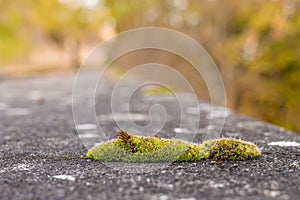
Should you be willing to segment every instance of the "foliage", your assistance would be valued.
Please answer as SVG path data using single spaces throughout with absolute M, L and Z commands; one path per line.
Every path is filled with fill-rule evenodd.
M 112 140 L 102 143 L 88 151 L 86 154 L 87 158 L 109 162 L 113 161 L 124 162 L 186 162 L 199 161 L 204 159 L 225 160 L 245 160 L 252 159 L 261 155 L 260 151 L 256 145 L 251 143 L 240 140 L 229 138 L 224 138 L 203 142 L 205 143 L 195 144 L 190 143 L 180 140 L 168 139 L 153 137 L 141 137 L 126 133 L 125 131 L 119 131 L 116 140 Z
M 71 6 L 61 0 L 28 0 L 24 1 L 20 0 L 11 1 L 5 0 L 0 0 L 0 3 L 2 7 L 0 15 L 0 61 L 4 62 L 10 59 L 15 59 L 19 57 L 25 57 L 28 52 L 35 46 L 46 41 L 54 43 L 62 47 L 66 41 L 76 41 L 80 42 L 84 40 L 99 36 L 98 35 L 99 28 L 103 21 L 103 17 L 97 13 L 102 7 L 86 8 L 79 5 Z
M 143 90 L 143 94 L 147 96 L 163 95 L 172 95 L 172 91 L 169 89 L 165 87 L 161 87 L 157 86 L 156 87 L 146 88 Z
M 60 46 L 74 44 L 74 58 L 78 57 L 79 44 L 92 40 L 99 40 L 99 30 L 105 30 L 107 26 L 113 26 L 119 32 L 138 27 L 149 26 L 156 26 L 174 29 L 187 34 L 203 45 L 216 62 L 222 74 L 227 89 L 228 106 L 242 113 L 286 127 L 293 130 L 300 131 L 299 117 L 298 112 L 300 108 L 300 85 L 299 81 L 300 73 L 300 39 L 300 0 L 278 0 L 274 1 L 248 0 L 244 1 L 226 0 L 168 0 L 164 1 L 154 0 L 99 0 L 92 6 L 86 7 L 83 3 L 87 0 L 17 0 L 13 1 L 5 0 L 0 0 L 1 9 L 0 18 L 0 63 L 14 59 L 25 58 L 28 53 L 34 46 L 46 41 L 52 42 Z M 129 62 L 125 65 L 132 66 L 136 63 L 140 64 L 146 61 L 164 63 L 177 69 L 190 80 L 192 85 L 200 98 L 206 100 L 210 98 L 205 86 L 186 63 L 178 62 L 175 57 L 161 56 L 153 57 L 151 53 L 146 52 L 147 56 L 139 58 L 130 57 Z
M 286 127 L 293 130 L 300 131 L 299 117 L 298 112 L 300 108 L 300 85 L 299 81 L 300 73 L 300 47 L 300 0 L 282 0 L 272 1 L 250 0 L 237 2 L 233 0 L 224 1 L 218 0 L 211 1 L 203 0 L 187 0 L 165 1 L 152 0 L 138 9 L 128 7 L 122 10 L 122 6 L 134 4 L 135 0 L 124 0 L 122 4 L 118 4 L 117 1 L 110 0 L 108 4 L 117 20 L 117 26 L 120 31 L 142 26 L 159 26 L 174 29 L 185 33 L 200 42 L 213 57 L 221 71 L 227 89 L 228 106 L 242 113 Z M 188 77 L 200 98 L 209 100 L 209 94 L 199 86 L 199 77 L 195 76 Z M 167 63 L 177 69 L 174 57 Z M 182 71 L 191 71 L 188 66 L 184 66 Z M 161 59 L 161 62 L 167 62 Z

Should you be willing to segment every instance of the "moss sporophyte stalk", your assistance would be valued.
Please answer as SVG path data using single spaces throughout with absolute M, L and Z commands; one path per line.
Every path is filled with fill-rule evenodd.
M 117 135 L 117 139 L 110 140 L 94 147 L 86 153 L 87 158 L 108 162 L 186 162 L 199 161 L 207 159 L 220 160 L 247 160 L 252 159 L 261 155 L 261 152 L 255 144 L 237 139 L 229 138 L 223 138 L 211 140 L 196 144 L 187 142 L 182 140 L 153 137 L 143 137 L 130 134 L 124 131 L 120 130 Z

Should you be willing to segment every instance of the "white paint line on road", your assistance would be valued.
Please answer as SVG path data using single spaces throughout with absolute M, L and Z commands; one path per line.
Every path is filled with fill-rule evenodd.
M 211 113 L 209 113 L 206 117 L 207 119 L 220 118 L 227 117 L 232 113 L 226 108 L 217 108 L 213 109 Z
M 271 142 L 267 144 L 270 146 L 274 146 L 289 147 L 295 147 L 300 146 L 300 143 L 299 143 L 292 141 L 277 141 L 275 142 Z
M 1 102 L 0 103 L 0 110 L 7 110 L 8 108 L 8 107 L 7 103 Z
M 68 175 L 56 175 L 54 176 L 53 177 L 53 178 L 65 180 L 74 181 L 76 180 L 76 178 L 72 176 Z
M 208 125 L 207 128 L 207 130 L 212 130 L 216 129 L 216 127 L 212 125 Z
M 29 113 L 29 109 L 25 108 L 11 108 L 6 110 L 6 115 L 11 116 L 22 116 L 29 115 L 30 111 Z
M 60 105 L 63 106 L 68 106 L 72 105 L 72 98 L 70 97 L 62 97 L 60 100 Z
M 98 125 L 97 127 L 97 124 L 90 124 L 86 123 L 88 124 L 77 124 L 76 127 L 77 130 L 93 130 L 97 129 Z
M 79 138 L 82 139 L 92 138 L 96 138 L 100 136 L 96 134 L 91 132 L 92 133 L 89 133 L 79 134 Z
M 137 114 L 117 113 L 113 113 L 115 114 L 105 115 L 99 115 L 98 118 L 101 121 L 131 121 L 129 120 L 138 121 L 142 121 L 147 120 L 147 116 L 143 114 Z
M 254 129 L 254 127 L 257 128 L 257 127 L 261 127 L 265 126 L 265 123 L 264 122 L 256 121 L 246 121 L 242 122 L 238 122 L 237 125 L 238 128 L 243 128 Z
M 198 105 L 200 106 L 198 107 L 190 107 L 186 108 L 186 112 L 187 114 L 196 115 L 200 114 L 202 110 L 203 111 L 208 112 L 207 119 L 218 118 L 224 117 L 228 117 L 231 113 L 230 109 L 226 108 L 227 107 L 222 107 L 212 106 L 209 104 L 202 103 Z
M 196 115 L 200 113 L 202 112 L 200 111 L 210 112 L 212 108 L 213 107 L 209 104 L 204 103 L 200 103 L 199 106 L 200 107 L 190 107 L 186 108 L 186 113 L 194 115 Z
M 180 133 L 178 134 L 183 133 L 190 133 L 190 131 L 188 129 L 184 128 L 174 128 L 174 132 L 176 133 Z

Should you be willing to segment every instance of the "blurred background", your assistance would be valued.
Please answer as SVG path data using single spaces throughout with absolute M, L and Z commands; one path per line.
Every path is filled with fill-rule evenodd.
M 60 73 L 68 71 L 75 71 L 93 48 L 102 41 L 111 37 L 120 32 L 137 27 L 154 26 L 170 28 L 186 34 L 199 42 L 213 58 L 222 74 L 226 89 L 228 107 L 241 113 L 282 126 L 295 131 L 300 132 L 300 63 L 300 2 L 296 0 L 246 0 L 242 1 L 228 0 L 84 0 L 0 0 L 0 80 L 12 77 L 28 75 L 39 73 Z M 205 84 L 201 78 L 196 76 L 191 66 L 184 60 L 170 53 L 154 50 L 143 50 L 123 56 L 114 63 L 113 67 L 123 72 L 139 64 L 151 62 L 159 62 L 175 68 L 188 78 L 201 99 L 209 101 L 209 97 Z

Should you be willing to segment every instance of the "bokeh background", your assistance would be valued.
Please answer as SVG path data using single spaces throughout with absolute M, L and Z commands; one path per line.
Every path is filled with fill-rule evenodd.
M 205 48 L 215 61 L 223 77 L 226 89 L 228 107 L 241 113 L 282 126 L 300 133 L 300 2 L 296 0 L 246 0 L 242 1 L 228 0 L 100 0 L 0 0 L 0 81 L 7 78 L 42 73 L 60 73 L 68 71 L 75 71 L 93 48 L 100 42 L 111 37 L 120 32 L 137 27 L 154 26 L 170 28 L 186 34 L 199 42 Z M 189 79 L 201 99 L 209 101 L 209 97 L 204 83 L 200 77 L 196 77 L 191 66 L 183 60 L 169 53 L 155 50 L 144 50 L 140 52 L 133 52 L 121 58 L 112 65 L 119 71 L 125 71 L 138 64 L 150 62 L 159 62 L 174 67 Z

